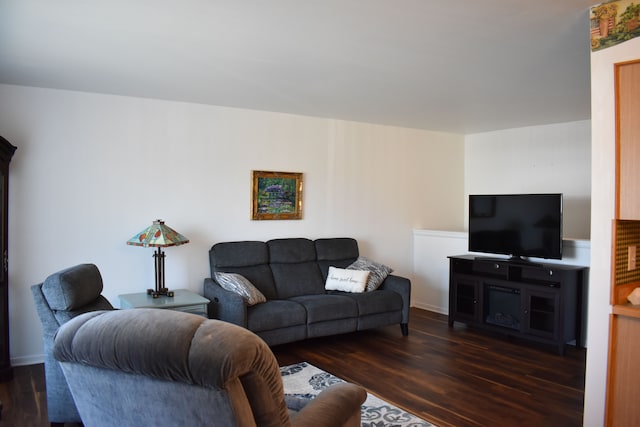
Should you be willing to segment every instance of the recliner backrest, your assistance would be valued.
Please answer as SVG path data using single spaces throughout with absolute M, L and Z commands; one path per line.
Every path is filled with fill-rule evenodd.
M 240 274 L 246 278 L 268 299 L 276 299 L 278 296 L 271 269 L 269 262 L 269 250 L 265 242 L 255 241 L 238 241 L 234 242 L 224 242 L 213 245 L 209 252 L 211 277 L 215 277 L 215 272 L 235 273 Z
M 237 273 L 248 279 L 268 299 L 283 299 L 304 295 L 321 294 L 325 292 L 324 286 L 329 266 L 345 268 L 359 257 L 358 243 L 354 238 L 322 238 L 314 241 L 304 238 L 288 238 L 274 239 L 266 242 L 252 241 L 221 242 L 213 245 L 209 252 L 211 277 L 215 277 L 215 272 Z
M 323 238 L 315 240 L 315 245 L 317 257 L 317 261 L 325 282 L 327 277 L 329 267 L 345 268 L 358 259 L 359 255 L 358 243 L 354 238 Z
M 101 294 L 103 287 L 102 277 L 97 267 L 93 264 L 81 264 L 57 272 L 47 277 L 42 285 L 42 293 L 49 307 L 53 312 L 59 325 L 65 323 L 77 315 L 92 311 L 108 309 L 113 309 L 112 305 Z
M 314 242 L 304 238 L 287 238 L 267 241 L 272 272 L 279 297 L 284 299 L 297 296 L 319 294 L 325 293 L 323 278 L 317 263 L 317 257 Z

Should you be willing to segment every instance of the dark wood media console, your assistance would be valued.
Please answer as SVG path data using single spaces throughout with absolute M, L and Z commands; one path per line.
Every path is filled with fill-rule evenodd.
M 582 344 L 582 323 L 584 304 L 583 297 L 588 267 L 559 264 L 540 264 L 515 262 L 505 259 L 499 259 L 469 255 L 450 256 L 449 313 L 448 322 L 450 327 L 457 321 L 479 328 L 537 342 L 556 346 L 558 353 L 563 354 L 565 343 L 575 340 L 577 348 Z

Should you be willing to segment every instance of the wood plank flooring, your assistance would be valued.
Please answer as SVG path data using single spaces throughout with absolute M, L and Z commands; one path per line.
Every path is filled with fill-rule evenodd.
M 456 323 L 453 328 L 448 328 L 446 316 L 413 308 L 411 312 L 409 337 L 402 337 L 399 326 L 395 326 L 277 346 L 272 348 L 281 366 L 305 361 L 346 380 L 362 385 L 374 394 L 441 427 L 514 426 L 558 426 L 569 427 L 582 425 L 585 358 L 585 350 L 568 347 L 565 356 L 554 354 L 554 348 L 510 341 L 500 336 L 491 336 Z M 31 427 L 48 427 L 43 364 L 14 367 L 14 380 L 0 384 L 0 399 L 4 406 L 0 426 Z
M 305 361 L 348 381 L 362 385 L 374 394 L 440 427 L 521 426 L 582 426 L 584 386 L 585 350 L 568 346 L 564 356 L 556 355 L 554 347 L 542 347 L 528 343 L 511 341 L 502 336 L 492 336 L 456 323 L 452 329 L 448 327 L 446 316 L 414 308 L 411 312 L 409 337 L 402 337 L 399 326 L 381 328 L 357 333 L 311 340 L 273 347 L 280 366 Z

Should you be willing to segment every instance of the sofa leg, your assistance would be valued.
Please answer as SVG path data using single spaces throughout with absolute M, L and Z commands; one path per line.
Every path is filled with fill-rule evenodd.
M 409 332 L 408 327 L 408 323 L 401 323 L 400 325 L 403 337 L 404 336 L 408 336 Z

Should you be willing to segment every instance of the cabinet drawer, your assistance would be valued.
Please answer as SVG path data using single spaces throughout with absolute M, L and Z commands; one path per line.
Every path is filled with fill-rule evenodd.
M 563 271 L 559 269 L 556 269 L 550 266 L 544 266 L 546 267 L 526 268 L 522 268 L 521 275 L 521 279 L 525 281 L 530 280 L 536 281 L 553 282 L 559 285 L 559 282 L 561 282 Z
M 494 277 L 498 277 L 507 278 L 509 273 L 509 269 L 507 263 L 503 262 L 493 261 L 477 261 L 473 263 L 473 272 L 478 274 L 485 275 L 489 275 Z
M 450 266 L 451 272 L 467 274 L 471 274 L 473 269 L 473 261 L 465 259 L 450 259 Z

